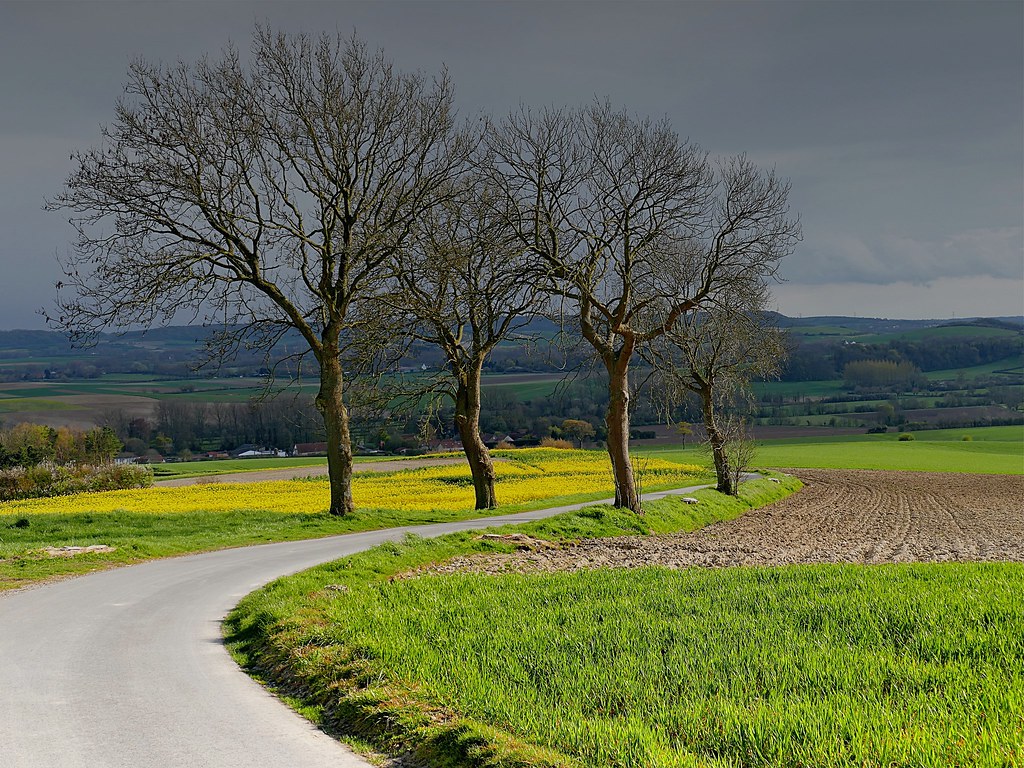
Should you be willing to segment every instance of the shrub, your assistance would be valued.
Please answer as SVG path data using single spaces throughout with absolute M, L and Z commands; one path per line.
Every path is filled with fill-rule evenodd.
M 21 498 L 20 492 L 22 487 L 22 477 L 25 472 L 24 467 L 13 467 L 8 469 L 0 469 L 0 501 Z
M 563 449 L 569 450 L 573 450 L 575 447 L 571 441 L 567 440 L 548 437 L 543 437 L 540 442 L 540 447 Z
M 973 441 L 973 437 L 970 435 L 964 435 L 961 439 L 961 441 L 968 442 L 969 442 Z
M 909 433 L 901 433 L 898 437 L 898 441 L 914 441 L 915 439 L 914 435 Z
M 630 435 L 630 440 L 641 440 L 656 439 L 657 435 L 656 431 L 652 430 L 631 430 Z
M 149 487 L 152 483 L 152 472 L 148 468 L 136 465 L 125 465 L 107 464 L 98 466 L 84 465 L 62 465 L 45 462 L 31 467 L 15 467 L 0 471 L 0 501 L 47 497 L 93 491 L 102 491 Z

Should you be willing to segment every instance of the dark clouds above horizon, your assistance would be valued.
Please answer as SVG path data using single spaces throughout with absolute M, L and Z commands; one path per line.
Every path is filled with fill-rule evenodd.
M 388 2 L 0 2 L 0 328 L 42 326 L 37 310 L 51 303 L 58 272 L 55 256 L 68 250 L 71 234 L 61 215 L 42 211 L 44 198 L 57 194 L 71 168 L 70 153 L 97 143 L 100 124 L 110 121 L 129 60 L 136 56 L 166 61 L 217 54 L 229 39 L 244 49 L 256 20 L 287 31 L 357 33 L 373 46 L 380 46 L 401 68 L 434 72 L 449 67 L 463 113 L 505 113 L 521 104 L 578 104 L 598 97 L 654 117 L 668 116 L 678 131 L 716 155 L 742 152 L 793 181 L 792 201 L 803 220 L 805 240 L 783 267 L 784 284 L 776 289 L 778 309 L 787 314 L 851 314 L 909 318 L 1023 314 L 1024 297 L 1024 2 L 1003 2 Z

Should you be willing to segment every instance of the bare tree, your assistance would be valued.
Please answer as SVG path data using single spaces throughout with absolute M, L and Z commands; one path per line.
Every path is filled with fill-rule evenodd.
M 58 291 L 56 325 L 86 340 L 105 327 L 124 328 L 170 321 L 186 311 L 224 325 L 222 340 L 270 347 L 291 329 L 298 331 L 319 368 L 320 388 L 315 402 L 326 426 L 332 514 L 352 512 L 351 480 L 352 458 L 346 397 L 348 382 L 342 358 L 348 344 L 372 331 L 373 316 L 366 312 L 364 298 L 379 291 L 396 253 L 404 249 L 418 221 L 448 187 L 469 148 L 454 124 L 452 89 L 445 74 L 434 80 L 395 71 L 390 62 L 355 38 L 287 36 L 257 26 L 247 66 L 230 46 L 220 60 L 165 66 L 138 60 L 130 66 L 125 96 L 117 104 L 113 125 L 102 129 L 103 146 L 74 155 L 78 166 L 50 207 L 69 210 L 78 236 Z
M 668 123 L 638 119 L 598 102 L 583 110 L 519 111 L 490 132 L 490 145 L 499 162 L 499 180 L 517 216 L 517 232 L 538 258 L 538 279 L 563 300 L 607 373 L 610 401 L 606 416 L 607 442 L 616 488 L 615 505 L 641 511 L 628 447 L 631 388 L 628 370 L 636 352 L 672 330 L 682 317 L 714 295 L 729 291 L 731 286 L 763 282 L 774 276 L 780 259 L 789 253 L 799 237 L 799 224 L 788 217 L 788 184 L 756 168 L 742 155 L 714 165 L 697 146 L 681 140 Z
M 656 344 L 644 349 L 644 356 L 653 364 L 656 374 L 655 387 L 668 413 L 690 393 L 700 399 L 707 444 L 711 452 L 716 470 L 717 490 L 732 495 L 737 495 L 739 479 L 753 458 L 753 444 L 748 435 L 742 413 L 744 403 L 750 400 L 750 383 L 755 378 L 768 378 L 777 375 L 786 353 L 783 335 L 764 311 L 767 291 L 762 287 L 752 292 L 737 290 L 701 311 L 690 312 Z
M 456 193 L 424 219 L 414 243 L 396 266 L 397 291 L 390 297 L 391 309 L 407 319 L 408 337 L 440 348 L 447 367 L 430 383 L 429 392 L 454 401 L 454 419 L 473 478 L 477 510 L 497 507 L 494 464 L 480 433 L 482 369 L 490 353 L 503 341 L 526 341 L 525 327 L 539 310 L 544 298 L 535 283 L 523 277 L 528 273 L 525 250 L 507 226 L 508 216 L 500 211 L 500 202 L 485 180 L 477 174 L 467 174 Z

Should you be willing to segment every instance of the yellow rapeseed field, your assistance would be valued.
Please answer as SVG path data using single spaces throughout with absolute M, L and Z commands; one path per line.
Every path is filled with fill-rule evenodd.
M 290 513 L 325 511 L 330 503 L 327 478 L 308 479 L 246 483 L 212 483 L 172 488 L 156 488 L 76 494 L 67 496 L 0 503 L 0 514 L 51 513 L 102 513 L 122 510 L 135 513 L 218 512 L 255 509 Z M 496 463 L 498 499 L 504 505 L 520 504 L 540 499 L 586 493 L 613 492 L 609 459 L 605 453 L 540 448 L 495 452 L 503 460 Z M 424 511 L 473 509 L 474 493 L 468 466 L 461 464 L 383 473 L 356 474 L 352 486 L 357 507 Z M 641 464 L 645 488 L 683 484 L 700 480 L 701 467 L 645 458 Z

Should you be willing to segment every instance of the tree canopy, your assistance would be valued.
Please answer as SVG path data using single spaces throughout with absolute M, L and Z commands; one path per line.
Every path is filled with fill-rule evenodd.
M 114 122 L 102 130 L 102 146 L 75 154 L 76 168 L 52 206 L 70 211 L 78 238 L 66 264 L 55 323 L 82 338 L 108 327 L 125 328 L 168 321 L 186 311 L 224 327 L 221 348 L 244 343 L 269 347 L 291 328 L 299 332 L 320 369 L 321 385 L 316 402 L 326 425 L 332 494 L 331 510 L 339 515 L 351 511 L 351 453 L 342 356 L 351 342 L 374 331 L 367 303 L 387 279 L 396 254 L 404 248 L 425 211 L 438 202 L 461 169 L 470 145 L 457 127 L 451 85 L 444 73 L 434 79 L 396 71 L 382 53 L 370 51 L 358 38 L 288 36 L 257 25 L 247 62 L 230 46 L 219 59 L 165 66 L 138 59 L 130 65 L 124 98 L 117 103 Z

